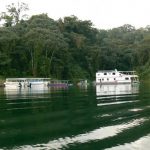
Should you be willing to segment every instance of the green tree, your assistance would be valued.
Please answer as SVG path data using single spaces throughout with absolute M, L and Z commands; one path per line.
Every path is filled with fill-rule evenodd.
M 12 55 L 12 54 L 15 49 L 16 44 L 18 39 L 18 36 L 8 28 L 0 28 L 0 68 L 1 74 L 5 75 L 10 74 L 11 76 L 12 72 L 11 74 L 11 68 L 13 71 L 14 67 L 13 69 L 14 66 L 12 66 L 12 60 L 13 62 Z
M 24 39 L 27 46 L 27 49 L 30 55 L 31 61 L 31 66 L 32 74 L 35 76 L 39 75 L 44 76 L 50 76 L 51 72 L 52 65 L 56 65 L 57 62 L 58 64 L 58 57 L 60 62 L 61 61 L 60 58 L 59 58 L 62 52 L 67 49 L 67 45 L 65 41 L 64 40 L 63 36 L 59 30 L 54 20 L 49 18 L 46 14 L 42 14 L 42 15 L 33 16 L 28 22 L 28 32 L 24 35 Z M 55 68 L 53 71 L 54 72 L 57 70 L 56 67 Z M 60 72 L 56 74 L 60 74 Z
M 4 20 L 5 21 L 4 26 L 8 27 L 19 23 L 21 19 L 23 19 L 27 17 L 27 16 L 26 14 L 22 14 L 29 9 L 27 4 L 25 3 L 21 3 L 23 2 L 19 3 L 19 1 L 16 6 L 13 2 L 11 5 L 7 5 L 6 10 L 7 8 L 7 12 L 2 12 L 0 15 L 0 20 Z

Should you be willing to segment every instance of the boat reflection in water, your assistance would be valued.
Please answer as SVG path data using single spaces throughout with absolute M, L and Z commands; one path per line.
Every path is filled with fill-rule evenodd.
M 19 88 L 14 88 L 14 89 L 6 87 L 4 88 L 5 92 L 7 98 L 12 98 L 10 99 L 15 98 L 24 98 L 31 97 L 33 96 L 42 94 L 47 93 L 49 92 L 49 88 L 48 87 L 38 86 L 38 89 L 37 87 L 27 88 L 29 87 L 25 88 L 21 88 L 17 87 Z
M 111 85 L 96 85 L 96 95 L 98 96 L 107 95 L 105 96 L 110 95 L 118 95 L 131 94 L 135 94 L 139 92 L 139 84 L 115 84 Z
M 50 92 L 61 90 L 65 88 L 65 89 L 68 87 L 62 87 L 58 86 L 52 87 L 44 86 L 40 86 L 36 87 L 34 86 L 30 88 L 29 87 L 23 88 L 18 87 L 11 89 L 13 88 L 6 87 L 4 88 L 5 94 L 8 99 L 13 99 L 20 98 L 18 99 L 31 98 L 35 98 L 33 97 L 37 98 L 39 96 L 43 96 L 41 95 L 52 93 Z
M 139 90 L 139 84 L 117 84 L 115 85 L 97 85 L 96 88 L 97 102 L 97 106 L 107 106 L 118 105 L 122 106 L 120 105 L 127 103 L 125 104 L 134 103 L 138 101 L 136 97 L 138 96 Z

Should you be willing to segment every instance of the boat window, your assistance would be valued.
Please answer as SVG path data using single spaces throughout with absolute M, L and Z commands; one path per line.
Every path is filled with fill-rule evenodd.
M 104 81 L 104 79 L 101 80 Z
M 113 79 L 116 80 L 116 78 Z
M 110 78 L 107 78 L 107 82 L 109 79 Z
M 125 78 L 125 80 L 129 80 L 129 78 Z
M 104 73 L 104 75 L 107 75 L 107 73 Z
M 114 75 L 115 75 L 115 72 L 111 73 Z

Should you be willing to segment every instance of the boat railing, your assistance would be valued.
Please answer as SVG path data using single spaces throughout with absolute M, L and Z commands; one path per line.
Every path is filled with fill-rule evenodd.
M 136 71 L 119 71 L 119 73 L 126 75 L 137 75 Z
M 69 84 L 69 80 L 51 80 L 48 82 L 48 86 L 68 86 Z

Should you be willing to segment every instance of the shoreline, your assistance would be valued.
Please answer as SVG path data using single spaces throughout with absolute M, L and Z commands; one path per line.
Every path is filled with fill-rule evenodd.
M 5 85 L 0 83 L 0 87 L 5 87 Z
M 0 80 L 0 87 L 5 87 L 4 83 L 5 81 L 1 79 Z

